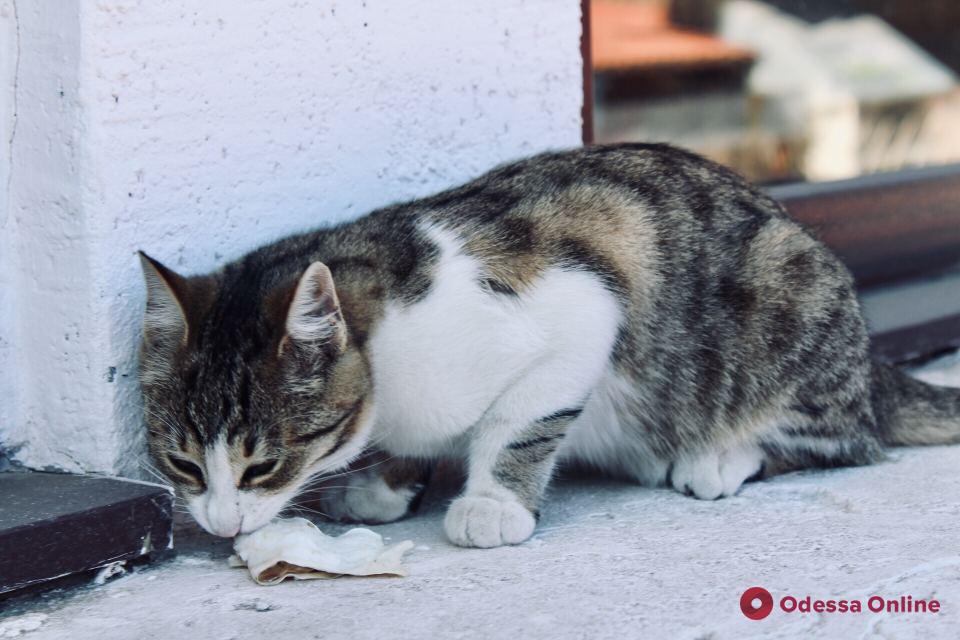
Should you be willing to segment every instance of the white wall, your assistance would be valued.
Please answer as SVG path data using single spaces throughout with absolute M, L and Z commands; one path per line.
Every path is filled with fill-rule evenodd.
M 25 463 L 39 467 L 113 469 L 116 432 L 107 422 L 112 392 L 97 380 L 98 359 L 106 343 L 110 325 L 91 293 L 90 262 L 96 255 L 89 231 L 91 209 L 87 205 L 95 176 L 85 156 L 80 77 L 81 44 L 80 15 L 75 2 L 39 3 L 7 1 L 0 5 L 5 97 L 3 103 L 5 168 L 0 270 L 0 371 L 0 440 L 4 449 L 18 451 Z
M 0 399 L 0 431 L 14 419 L 14 410 L 17 400 L 12 395 L 15 390 L 15 371 L 11 338 L 13 318 L 12 284 L 10 280 L 12 272 L 8 218 L 7 196 L 10 156 L 9 142 L 13 131 L 14 119 L 14 81 L 16 73 L 17 42 L 12 0 L 0 0 L 0 393 L 4 394 Z M 0 437 L 0 471 L 5 466 L 3 441 Z
M 0 117 L 9 170 L 9 194 L 1 190 L 0 335 L 0 443 L 25 466 L 135 474 L 142 444 L 134 358 L 143 294 L 135 252 L 139 247 L 183 272 L 202 272 L 280 235 L 357 215 L 389 202 L 426 194 L 470 177 L 502 161 L 542 150 L 580 144 L 581 79 L 579 2 L 550 0 L 459 0 L 455 2 L 375 0 L 281 2 L 64 0 L 48 3 L 0 0 Z M 14 84 L 17 109 L 15 137 L 9 142 Z M 9 68 L 10 51 L 19 50 L 19 71 Z

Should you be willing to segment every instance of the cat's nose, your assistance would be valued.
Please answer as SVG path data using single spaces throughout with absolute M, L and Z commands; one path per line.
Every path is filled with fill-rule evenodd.
M 242 522 L 242 518 L 235 502 L 228 500 L 221 500 L 211 499 L 207 506 L 207 520 L 210 532 L 216 535 L 226 537 L 235 537 L 240 531 Z
M 241 528 L 239 524 L 232 526 L 218 526 L 211 523 L 211 533 L 218 536 L 232 538 L 239 534 Z

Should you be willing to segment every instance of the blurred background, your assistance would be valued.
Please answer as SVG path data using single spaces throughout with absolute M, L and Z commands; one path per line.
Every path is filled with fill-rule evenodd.
M 960 92 L 957 81 L 960 70 L 960 1 L 943 0 L 593 0 L 588 4 L 593 104 L 586 107 L 585 137 L 599 143 L 626 141 L 668 141 L 697 151 L 761 183 L 837 180 L 880 172 L 960 162 Z

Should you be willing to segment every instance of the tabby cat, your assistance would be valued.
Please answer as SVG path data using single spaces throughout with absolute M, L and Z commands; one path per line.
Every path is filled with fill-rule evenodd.
M 707 500 L 733 495 L 746 480 L 798 468 L 865 464 L 881 459 L 885 445 L 955 443 L 960 435 L 960 391 L 931 387 L 869 359 L 868 338 L 850 274 L 830 251 L 788 216 L 779 204 L 729 171 L 693 154 L 663 145 L 630 144 L 547 153 L 497 168 L 472 182 L 427 198 L 387 207 L 352 222 L 289 237 L 254 251 L 209 275 L 183 277 L 142 254 L 148 292 L 140 364 L 152 455 L 180 492 L 197 521 L 209 532 L 226 537 L 259 528 L 276 516 L 313 478 L 341 470 L 370 449 L 381 452 L 381 460 L 353 473 L 327 494 L 325 509 L 339 519 L 379 523 L 403 517 L 418 498 L 432 459 L 463 458 L 468 479 L 444 517 L 447 536 L 457 545 L 483 547 L 520 543 L 533 533 L 539 504 L 558 461 L 570 461 Z

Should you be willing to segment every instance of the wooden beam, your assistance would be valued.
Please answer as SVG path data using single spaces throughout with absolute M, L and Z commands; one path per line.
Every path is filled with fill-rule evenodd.
M 580 47 L 582 59 L 583 103 L 581 112 L 582 122 L 582 141 L 584 145 L 590 144 L 594 141 L 593 111 L 594 105 L 593 86 L 594 72 L 592 60 L 592 38 L 590 14 L 590 0 L 581 0 L 581 32 Z
M 890 362 L 917 360 L 947 349 L 960 347 L 960 297 L 957 284 L 958 276 L 949 276 L 950 270 L 960 265 L 960 164 L 864 176 L 844 181 L 787 185 L 769 188 L 769 192 L 784 204 L 793 217 L 806 225 L 841 257 L 855 276 L 873 336 L 873 351 L 878 358 Z
M 936 274 L 960 263 L 960 164 L 871 175 L 844 181 L 787 185 L 769 189 L 770 193 L 784 204 L 793 217 L 811 228 L 825 243 L 836 251 L 853 272 L 859 285 L 866 287 Z
M 871 349 L 874 356 L 881 361 L 895 364 L 924 361 L 935 355 L 960 348 L 960 314 L 952 315 L 872 335 Z

